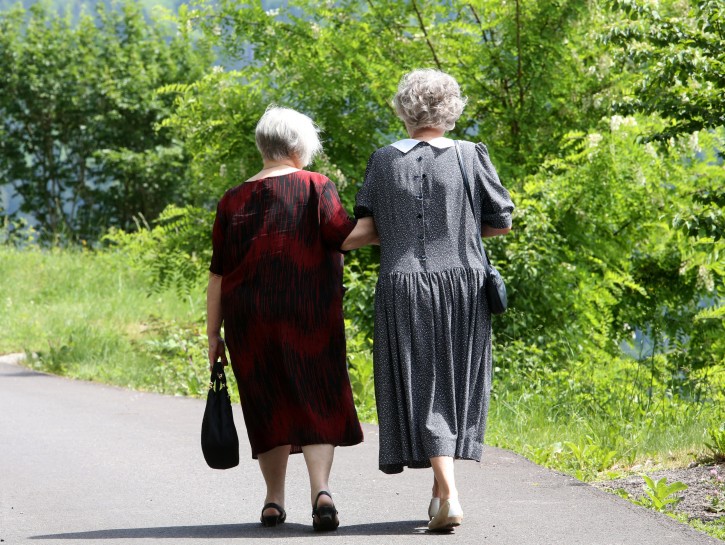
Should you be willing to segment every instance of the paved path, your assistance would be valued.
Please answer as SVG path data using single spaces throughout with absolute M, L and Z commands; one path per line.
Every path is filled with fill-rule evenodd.
M 302 456 L 291 457 L 288 478 L 288 523 L 273 529 L 262 528 L 257 522 L 263 498 L 263 482 L 244 439 L 239 467 L 224 472 L 206 468 L 199 446 L 199 431 L 204 401 L 144 393 L 39 374 L 9 363 L 8 357 L 0 358 L 0 543 L 71 544 L 179 544 L 282 543 L 386 544 L 423 543 L 514 545 L 694 545 L 723 544 L 657 513 L 643 509 L 570 478 L 537 466 L 510 452 L 486 447 L 482 464 L 467 462 L 456 464 L 465 522 L 453 535 L 426 534 L 424 516 L 428 505 L 430 471 L 406 470 L 402 475 L 388 476 L 377 471 L 377 427 L 366 424 L 364 445 L 338 449 L 331 482 L 343 525 L 330 536 L 312 533 L 306 476 Z M 240 438 L 245 439 L 241 411 L 234 408 Z

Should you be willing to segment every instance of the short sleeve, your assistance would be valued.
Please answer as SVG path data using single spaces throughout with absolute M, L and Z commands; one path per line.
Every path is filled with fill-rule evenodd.
M 374 196 L 374 183 L 373 166 L 375 154 L 374 152 L 369 159 L 366 169 L 363 185 L 356 196 L 356 202 L 354 210 L 354 214 L 356 218 L 370 217 L 374 216 L 373 198 Z
M 481 184 L 482 189 L 481 218 L 481 223 L 496 229 L 510 228 L 512 224 L 512 214 L 514 206 L 509 193 L 501 183 L 495 168 L 490 160 L 487 148 L 483 143 L 477 143 L 476 148 L 476 171 L 477 183 Z
M 343 242 L 348 236 L 355 226 L 356 222 L 351 220 L 341 202 L 335 186 L 333 182 L 328 180 L 325 184 L 320 197 L 319 209 L 320 225 L 321 234 L 324 244 L 328 247 L 339 251 Z
M 222 200 L 218 205 L 212 231 L 212 257 L 209 269 L 211 273 L 221 276 L 223 275 L 223 259 L 224 245 L 226 230 L 226 219 L 222 207 Z

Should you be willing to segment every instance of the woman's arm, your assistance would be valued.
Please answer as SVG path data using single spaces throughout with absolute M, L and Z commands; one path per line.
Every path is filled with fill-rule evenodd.
M 340 248 L 345 251 L 353 250 L 369 244 L 379 244 L 379 238 L 375 224 L 372 217 L 365 217 L 359 219 L 353 230 L 343 242 Z
M 481 234 L 482 238 L 488 238 L 507 234 L 511 231 L 511 227 L 505 228 L 500 229 L 491 227 L 487 225 L 483 225 L 483 228 Z
M 210 273 L 207 291 L 207 326 L 208 348 L 208 357 L 211 371 L 216 360 L 221 359 L 225 367 L 228 363 L 225 348 L 225 342 L 221 335 L 222 316 L 221 307 L 221 292 L 222 276 Z

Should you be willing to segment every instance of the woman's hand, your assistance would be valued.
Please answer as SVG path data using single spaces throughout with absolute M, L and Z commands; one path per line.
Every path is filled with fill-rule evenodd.
M 214 364 L 220 358 L 224 366 L 228 365 L 225 347 L 225 342 L 221 335 L 210 335 L 208 338 L 208 351 L 209 365 L 210 372 L 212 371 Z

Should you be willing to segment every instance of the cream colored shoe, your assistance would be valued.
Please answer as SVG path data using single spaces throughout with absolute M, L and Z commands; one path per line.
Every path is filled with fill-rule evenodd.
M 440 509 L 440 498 L 434 497 L 430 500 L 428 511 L 429 520 L 432 520 Z
M 441 503 L 440 508 L 436 514 L 428 524 L 428 529 L 432 531 L 446 531 L 458 526 L 462 523 L 463 517 L 463 512 L 458 499 L 451 498 Z

